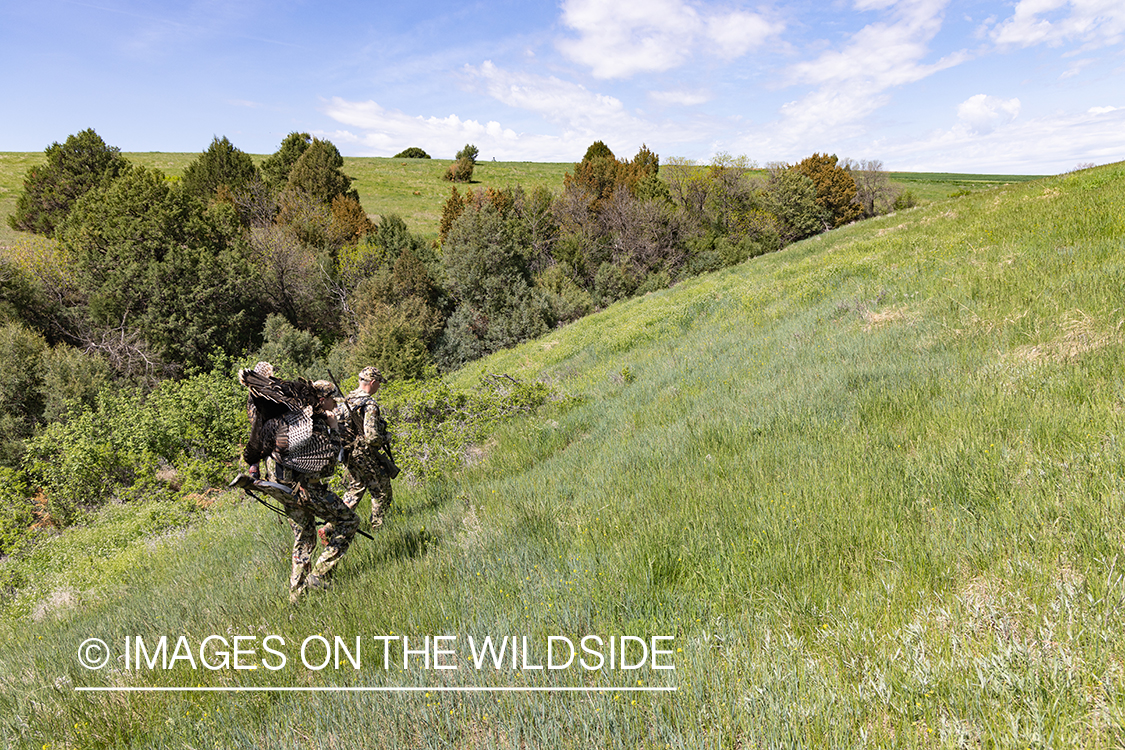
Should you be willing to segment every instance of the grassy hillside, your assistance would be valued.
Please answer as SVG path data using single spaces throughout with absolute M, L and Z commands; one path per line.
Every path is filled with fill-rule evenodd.
M 96 527 L 69 532 L 0 571 L 19 596 L 5 601 L 0 656 L 0 737 L 30 747 L 366 747 L 376 735 L 387 747 L 1119 747 L 1125 732 L 1125 385 L 1120 374 L 1125 347 L 1125 163 L 977 193 L 844 228 L 716 274 L 620 304 L 458 372 L 451 381 L 470 386 L 485 372 L 544 379 L 569 398 L 498 433 L 455 478 L 396 489 L 397 508 L 374 542 L 358 538 L 331 591 L 286 605 L 288 531 L 266 510 L 228 494 L 209 507 L 110 508 Z M 544 665 L 549 638 L 673 636 L 657 645 L 669 653 L 635 670 L 473 666 L 467 640 L 527 635 L 531 666 Z M 87 638 L 102 638 L 119 657 L 127 636 L 197 646 L 210 635 L 245 638 L 244 669 L 193 667 L 183 657 L 170 669 L 82 668 L 77 657 Z M 388 670 L 378 636 L 452 636 L 442 671 L 391 648 Z M 350 648 L 362 639 L 363 664 L 307 668 L 298 662 L 302 640 L 338 637 Z M 289 662 L 274 671 L 263 647 L 268 634 L 283 637 Z M 276 688 L 418 688 L 417 692 L 285 692 Z M 203 687 L 211 692 L 123 692 L 141 687 Z M 514 692 L 524 688 L 600 688 L 603 692 Z

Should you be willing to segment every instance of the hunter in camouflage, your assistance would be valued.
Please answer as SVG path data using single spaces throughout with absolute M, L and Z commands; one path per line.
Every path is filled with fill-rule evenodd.
M 343 501 L 350 508 L 355 508 L 367 490 L 371 492 L 371 529 L 381 529 L 385 514 L 393 500 L 391 478 L 386 467 L 389 461 L 390 438 L 385 420 L 381 416 L 379 406 L 373 397 L 385 379 L 376 367 L 365 367 L 360 371 L 358 388 L 347 395 L 344 402 L 337 410 L 337 419 L 351 429 L 349 450 L 346 451 L 345 465 L 348 473 L 347 489 Z
M 255 406 L 250 439 L 244 451 L 244 460 L 252 467 L 269 454 L 274 458 L 277 482 L 283 491 L 269 494 L 280 501 L 294 533 L 290 582 L 290 601 L 294 603 L 307 588 L 328 588 L 328 579 L 359 529 L 359 519 L 355 512 L 328 488 L 327 482 L 334 472 L 343 440 L 335 415 L 335 385 L 322 379 L 313 383 L 303 380 L 285 381 L 250 370 L 241 370 L 238 378 L 250 391 Z M 314 565 L 310 562 L 317 542 L 317 518 L 328 522 L 321 530 L 325 537 L 326 547 Z

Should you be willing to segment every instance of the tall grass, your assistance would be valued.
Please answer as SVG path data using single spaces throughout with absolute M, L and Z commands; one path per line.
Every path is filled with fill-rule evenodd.
M 620 304 L 457 372 L 453 385 L 470 386 L 485 372 L 543 379 L 573 398 L 497 432 L 468 468 L 415 487 L 396 487 L 396 507 L 376 541 L 356 540 L 331 590 L 288 608 L 285 595 L 289 532 L 263 509 L 229 497 L 187 527 L 165 518 L 159 535 L 126 542 L 117 515 L 39 551 L 38 568 L 15 571 L 44 581 L 35 600 L 7 603 L 0 654 L 0 731 L 9 743 L 31 746 L 414 747 L 1120 747 L 1125 727 L 1125 533 L 1122 363 L 1125 273 L 1125 164 L 953 199 L 836 231 L 731 269 Z M 87 671 L 76 663 L 77 646 L 91 636 L 119 644 L 126 635 L 202 638 L 214 633 L 285 637 L 407 635 L 498 636 L 673 635 L 674 671 L 424 670 L 336 669 Z M 86 693 L 80 686 L 636 686 L 637 680 L 673 693 Z

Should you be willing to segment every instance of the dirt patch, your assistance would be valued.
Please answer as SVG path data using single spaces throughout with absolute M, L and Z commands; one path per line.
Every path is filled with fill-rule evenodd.
M 865 322 L 864 331 L 869 332 L 892 324 L 899 323 L 911 324 L 914 320 L 904 307 L 895 307 L 877 311 L 869 310 L 863 311 L 862 316 Z

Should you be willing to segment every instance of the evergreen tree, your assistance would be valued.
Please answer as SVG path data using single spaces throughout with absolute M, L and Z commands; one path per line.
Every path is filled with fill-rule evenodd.
M 293 167 L 308 148 L 312 141 L 312 137 L 307 133 L 291 132 L 283 141 L 277 152 L 267 158 L 262 162 L 261 171 L 266 182 L 275 194 L 281 192 L 288 183 L 290 173 Z
M 61 246 L 73 265 L 79 292 L 87 307 L 83 324 L 72 336 L 108 356 L 121 371 L 137 361 L 113 350 L 108 338 L 96 332 L 118 331 L 117 342 L 132 342 L 127 348 L 149 362 L 144 367 L 205 365 L 216 347 L 231 354 L 241 351 L 261 328 L 264 307 L 253 297 L 240 224 L 233 206 L 221 203 L 206 205 L 172 186 L 160 171 L 136 167 L 82 197 L 58 231 Z
M 127 162 L 116 147 L 109 147 L 93 129 L 88 129 L 67 138 L 64 144 L 53 143 L 45 150 L 47 165 L 31 167 L 24 181 L 24 191 L 18 198 L 15 212 L 8 217 L 8 223 L 13 229 L 51 236 L 78 199 L 103 181 L 112 179 L 125 169 Z
M 185 169 L 182 180 L 183 189 L 189 194 L 205 200 L 213 198 L 217 190 L 224 186 L 229 194 L 245 191 L 255 179 L 259 178 L 258 170 L 250 156 L 238 149 L 225 137 L 215 137 L 207 150 L 198 158 L 190 163 Z
M 353 179 L 342 172 L 344 161 L 336 146 L 329 141 L 314 138 L 294 164 L 288 179 L 288 189 L 300 191 L 319 203 L 330 205 L 337 196 L 349 197 L 359 202 L 358 192 L 351 185 Z

